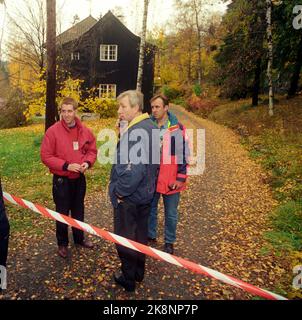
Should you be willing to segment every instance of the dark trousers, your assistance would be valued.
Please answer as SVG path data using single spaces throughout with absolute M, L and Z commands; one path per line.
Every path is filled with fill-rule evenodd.
M 54 175 L 53 180 L 53 198 L 56 205 L 56 212 L 69 216 L 69 213 L 71 213 L 71 217 L 75 219 L 80 221 L 84 221 L 84 201 L 86 190 L 86 183 L 85 176 L 81 175 L 78 179 L 71 179 Z M 56 232 L 57 242 L 59 246 L 68 246 L 68 227 L 66 224 L 56 221 Z M 75 244 L 81 244 L 84 239 L 84 235 L 83 231 L 72 227 L 73 238 Z
M 148 234 L 148 219 L 150 211 L 150 204 L 146 205 L 136 205 L 125 200 L 124 202 L 119 203 L 118 207 L 114 209 L 114 231 L 116 234 L 143 244 L 147 244 Z M 121 261 L 121 269 L 125 278 L 129 284 L 134 284 L 136 280 L 142 280 L 144 276 L 145 264 L 145 254 L 143 254 L 120 245 L 116 245 L 117 251 Z
M 6 267 L 7 256 L 8 252 L 9 233 L 9 226 L 8 222 L 5 222 L 5 225 L 2 226 L 2 228 L 0 228 L 0 265 Z
M 6 267 L 6 265 L 8 250 L 9 235 L 10 227 L 9 222 L 7 218 L 3 199 L 3 196 L 1 182 L 0 180 L 0 265 Z

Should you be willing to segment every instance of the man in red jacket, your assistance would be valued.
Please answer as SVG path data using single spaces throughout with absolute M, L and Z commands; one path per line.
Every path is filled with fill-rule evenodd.
M 63 214 L 68 215 L 71 211 L 71 217 L 80 221 L 84 221 L 84 200 L 86 189 L 85 171 L 93 165 L 96 159 L 97 153 L 95 137 L 89 129 L 84 126 L 76 116 L 77 102 L 72 98 L 64 98 L 60 105 L 60 109 L 61 121 L 56 123 L 48 129 L 43 139 L 41 149 L 41 157 L 42 161 L 50 170 L 53 175 L 53 198 L 56 205 L 56 211 Z M 61 257 L 66 258 L 68 254 L 68 227 L 66 224 L 56 221 L 56 234 L 58 246 L 58 253 Z M 84 239 L 83 231 L 72 227 L 74 243 L 87 248 L 93 248 L 92 242 Z
M 165 252 L 172 254 L 174 253 L 174 244 L 176 240 L 176 232 L 178 217 L 178 207 L 180 196 L 180 192 L 186 189 L 187 169 L 187 157 L 189 154 L 189 146 L 187 141 L 184 127 L 173 113 L 168 110 L 169 103 L 168 98 L 161 94 L 157 94 L 151 99 L 152 115 L 151 119 L 155 122 L 160 130 L 161 150 L 161 155 L 160 168 L 157 183 L 156 193 L 151 204 L 151 209 L 149 217 L 148 236 L 150 242 L 155 242 L 157 234 L 157 208 L 161 194 L 164 202 L 165 220 Z

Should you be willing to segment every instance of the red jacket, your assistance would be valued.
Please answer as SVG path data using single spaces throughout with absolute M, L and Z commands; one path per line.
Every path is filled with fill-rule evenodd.
M 41 151 L 41 160 L 49 169 L 51 173 L 62 176 L 66 176 L 71 179 L 79 177 L 78 173 L 67 171 L 67 164 L 75 163 L 80 164 L 87 162 L 91 167 L 96 160 L 97 155 L 96 142 L 95 138 L 91 131 L 82 124 L 80 120 L 76 117 L 76 124 L 78 128 L 78 134 L 79 150 L 73 150 L 73 143 L 69 129 L 64 120 L 62 120 L 56 123 L 47 130 L 42 142 Z
M 186 136 L 185 128 L 177 119 L 173 113 L 168 112 L 169 120 L 171 124 L 164 134 L 163 139 L 163 147 L 157 184 L 157 192 L 163 194 L 172 194 L 180 192 L 186 189 L 187 171 L 188 165 L 187 161 L 187 157 L 190 153 L 188 140 Z M 185 182 L 181 188 L 172 191 L 169 187 L 170 184 L 175 183 L 175 181 Z

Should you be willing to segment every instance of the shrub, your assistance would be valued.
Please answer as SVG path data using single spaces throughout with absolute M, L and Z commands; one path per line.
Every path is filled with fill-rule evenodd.
M 187 110 L 207 118 L 212 111 L 217 105 L 215 102 L 200 98 L 195 95 L 192 95 L 187 101 L 186 108 Z
M 26 118 L 24 114 L 24 113 L 26 109 L 26 104 L 25 106 L 23 95 L 20 89 L 13 89 L 10 93 L 9 95 L 6 103 L 0 106 L 0 127 L 1 129 L 6 128 L 11 128 L 20 126 L 26 124 Z
M 46 109 L 46 81 L 43 77 L 43 79 L 39 79 L 34 82 L 32 86 L 32 90 L 30 94 L 30 97 L 28 97 L 28 107 L 25 112 L 26 119 L 28 120 L 34 116 L 41 115 L 45 115 Z
M 116 117 L 117 115 L 117 105 L 116 100 L 108 98 L 105 98 L 93 97 L 90 96 L 84 100 L 83 104 L 79 109 L 79 111 L 96 113 L 100 115 L 100 118 L 109 118 Z
M 186 106 L 186 102 L 184 98 L 183 97 L 179 97 L 171 101 L 173 104 L 178 105 L 185 107 Z
M 57 93 L 57 104 L 59 104 L 61 100 L 65 97 L 70 97 L 76 100 L 77 101 L 81 101 L 82 94 L 81 87 L 84 81 L 80 79 L 73 79 L 69 77 L 61 84 L 60 88 Z
M 200 85 L 201 84 L 195 84 L 193 88 L 193 90 L 194 94 L 198 97 L 200 97 L 202 93 L 202 89 Z
M 179 97 L 183 94 L 182 91 L 174 87 L 170 87 L 166 85 L 167 86 L 163 86 L 161 92 L 171 101 Z
M 39 115 L 45 115 L 46 109 L 46 82 L 45 78 L 41 76 L 40 78 L 33 83 L 32 90 L 28 99 L 28 107 L 25 113 L 25 115 L 28 120 L 34 116 Z M 58 106 L 63 97 L 73 97 L 76 101 L 80 101 L 82 96 L 81 86 L 84 80 L 78 79 L 73 79 L 69 77 L 62 83 L 61 82 L 56 98 L 56 103 Z

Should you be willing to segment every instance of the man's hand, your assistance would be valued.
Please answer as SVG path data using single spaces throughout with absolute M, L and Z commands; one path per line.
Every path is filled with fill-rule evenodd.
M 117 202 L 119 203 L 123 202 L 123 197 L 120 195 L 116 193 L 115 194 L 117 198 Z
M 116 127 L 120 135 L 122 135 L 124 133 L 128 126 L 128 122 L 126 120 L 118 119 L 116 122 Z
M 89 167 L 88 163 L 86 162 L 85 162 L 81 164 L 81 173 L 84 173 Z
M 182 186 L 183 188 L 184 182 L 179 181 L 175 181 L 174 183 L 169 184 L 169 188 L 172 190 L 176 190 L 181 188 Z
M 68 171 L 75 172 L 77 173 L 82 172 L 82 170 L 81 172 L 82 168 L 81 165 L 80 165 L 76 163 L 72 163 L 74 164 L 69 164 L 67 168 Z

